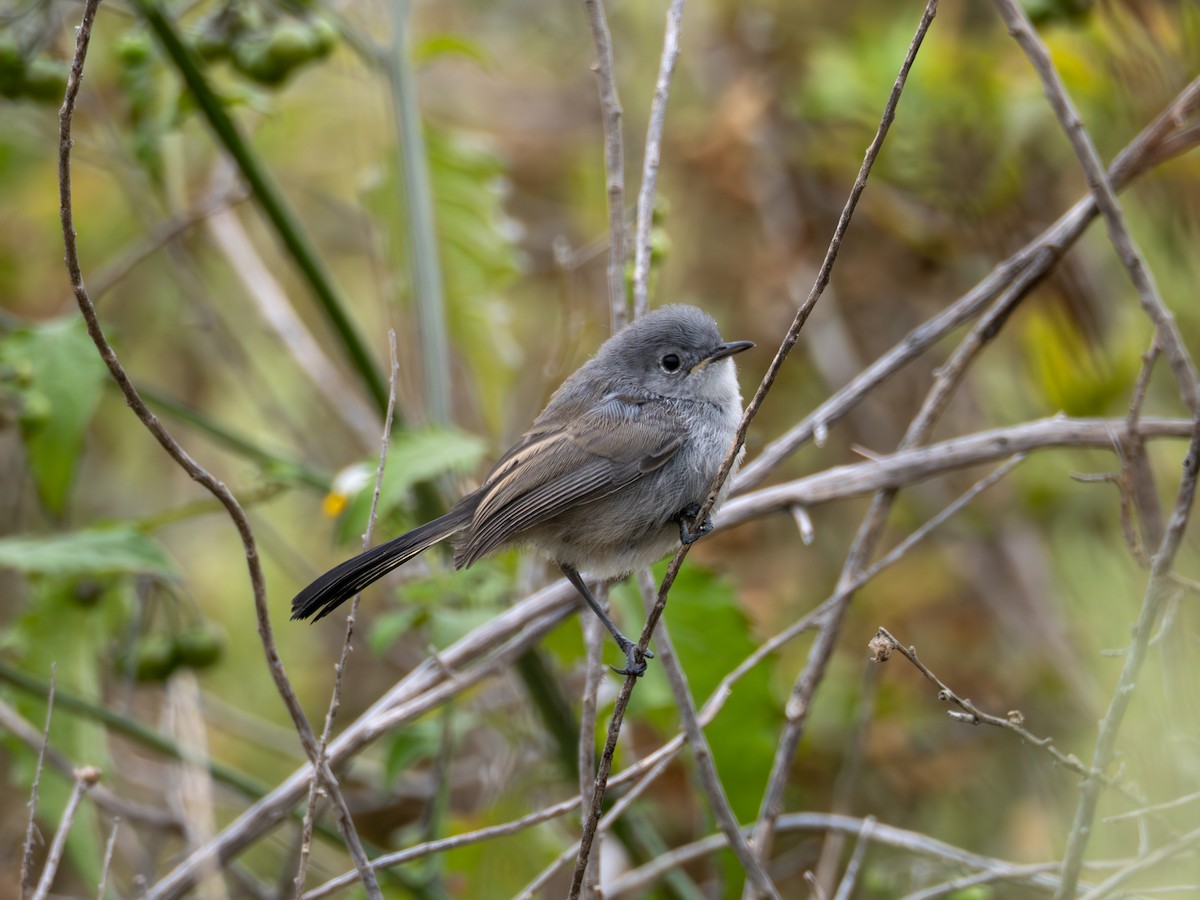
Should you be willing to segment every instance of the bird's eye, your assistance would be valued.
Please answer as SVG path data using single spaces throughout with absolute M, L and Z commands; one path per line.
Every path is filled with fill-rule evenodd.
M 672 373 L 677 371 L 681 365 L 681 361 L 678 355 L 671 353 L 663 356 L 660 362 L 660 366 L 665 372 Z

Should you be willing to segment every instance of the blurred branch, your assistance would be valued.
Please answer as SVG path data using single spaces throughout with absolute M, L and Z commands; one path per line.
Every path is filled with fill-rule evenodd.
M 209 84 L 196 59 L 187 48 L 157 0 L 135 0 L 138 11 L 183 79 L 218 141 L 233 160 L 250 187 L 261 209 L 316 298 L 320 308 L 337 334 L 352 366 L 380 412 L 386 407 L 386 387 L 327 268 L 265 167 L 243 136 L 219 97 Z
M 611 325 L 613 334 L 625 325 L 629 313 L 625 285 L 626 229 L 624 151 L 622 128 L 622 111 L 616 85 L 612 41 L 602 0 L 583 0 L 597 55 L 593 68 L 597 80 L 604 135 L 606 184 L 609 224 L 609 258 L 607 271 Z
M 1042 83 L 1045 95 L 1073 148 L 1085 175 L 1092 196 L 1106 224 L 1109 239 L 1136 289 L 1141 305 L 1156 328 L 1157 337 L 1186 406 L 1196 414 L 1200 414 L 1196 368 L 1186 348 L 1173 317 L 1162 301 L 1152 275 L 1129 231 L 1113 187 L 1093 143 L 1054 66 L 1047 48 L 1036 35 L 1026 13 L 1015 0 L 993 0 L 1009 31 L 1029 60 Z
M 122 817 L 160 831 L 179 835 L 183 830 L 183 824 L 174 813 L 160 808 L 143 805 L 123 798 L 102 786 L 96 786 L 91 795 L 96 804 L 115 818 Z M 0 699 L 0 725 L 33 751 L 42 755 L 64 777 L 71 778 L 77 767 L 74 763 L 54 748 L 48 745 L 37 730 L 4 701 Z M 26 846 L 31 847 L 34 839 L 33 833 L 28 833 Z M 25 884 L 24 873 L 21 884 Z M 32 889 L 31 881 L 28 887 Z M 28 872 L 32 876 L 31 868 Z
M 919 833 L 876 822 L 868 834 L 870 842 L 934 859 L 944 864 L 992 872 L 1000 877 L 1051 891 L 1057 884 L 1057 879 L 1040 871 L 1032 872 L 1002 860 L 973 853 Z M 675 849 L 649 864 L 628 872 L 610 882 L 606 890 L 606 900 L 643 896 L 665 872 L 725 849 L 724 835 L 715 834 Z M 777 828 L 779 832 L 825 832 L 836 830 L 851 836 L 863 835 L 866 820 L 848 816 L 818 813 L 784 814 L 778 819 Z
M 667 15 L 659 70 L 651 104 L 643 161 L 642 178 L 638 194 L 633 282 L 633 315 L 635 319 L 646 313 L 649 308 L 648 296 L 651 255 L 651 234 L 657 174 L 660 163 L 662 138 L 666 108 L 675 67 L 679 54 L 679 40 L 682 24 L 683 0 L 671 0 Z
M 100 269 L 92 279 L 91 294 L 96 301 L 132 272 L 141 262 L 182 236 L 193 227 L 211 216 L 227 211 L 249 198 L 244 189 L 235 188 L 226 192 L 212 193 L 196 205 L 168 219 L 152 229 L 150 233 L 125 250 L 120 256 Z
M 407 212 L 414 299 L 418 317 L 426 417 L 435 424 L 447 424 L 452 420 L 451 399 L 452 372 L 446 322 L 444 283 L 438 247 L 430 171 L 416 90 L 416 80 L 409 55 L 410 0 L 391 0 L 393 34 L 392 53 L 385 69 L 388 79 L 398 134 L 398 169 L 403 183 L 404 207 Z
M 1200 828 L 1196 828 L 1172 842 L 1140 856 L 1082 896 L 1082 900 L 1099 900 L 1113 895 L 1117 888 L 1138 873 L 1148 870 L 1177 855 L 1195 849 L 1200 843 Z M 1195 890 L 1195 886 L 1189 886 L 1185 891 L 1192 894 Z
M 183 759 L 183 751 L 176 743 L 141 724 L 106 707 L 88 701 L 58 689 L 55 694 L 57 706 L 64 710 L 74 712 L 99 722 L 141 745 L 172 759 L 179 760 Z M 207 763 L 209 773 L 215 779 L 252 798 L 260 797 L 268 790 L 267 786 L 210 758 Z M 34 696 L 46 696 L 46 683 L 0 662 L 0 680 Z M 74 766 L 64 760 L 57 768 L 68 774 Z M 13 725 L 6 721 L 5 726 L 17 733 Z M 0 702 L 0 715 L 8 709 Z
M 1134 637 L 1120 678 L 1101 724 L 1089 774 L 1083 780 L 1081 795 L 1063 859 L 1062 878 L 1056 897 L 1074 897 L 1082 861 L 1091 833 L 1104 773 L 1112 759 L 1117 735 L 1136 686 L 1136 681 L 1152 634 L 1171 589 L 1168 577 L 1190 516 L 1195 497 L 1197 472 L 1200 467 L 1200 397 L 1195 366 L 1182 340 L 1173 317 L 1161 300 L 1152 276 L 1129 232 L 1120 206 L 1094 146 L 1053 65 L 1049 52 L 1035 33 L 1025 12 L 1012 0 L 995 0 L 996 6 L 1007 27 L 1031 63 L 1085 173 L 1091 194 L 1106 223 L 1109 238 L 1137 291 L 1141 305 L 1156 327 L 1156 340 L 1174 377 L 1184 402 L 1194 415 L 1195 424 L 1171 520 L 1155 554 Z
M 73 787 L 53 840 L 47 853 L 47 857 L 37 886 L 32 895 L 32 900 L 46 900 L 56 876 L 66 848 L 66 842 L 84 794 L 96 784 L 101 776 L 99 770 L 89 765 L 75 770 Z
M 237 433 L 199 411 L 185 405 L 151 387 L 143 387 L 138 389 L 148 405 L 156 407 L 167 415 L 195 428 L 220 446 L 256 462 L 270 472 L 281 472 L 291 475 L 298 481 L 318 490 L 328 491 L 333 480 L 329 474 L 313 469 L 301 461 L 284 457 L 264 447 Z
M 994 268 L 990 275 L 938 314 L 908 333 L 901 341 L 781 437 L 772 442 L 735 477 L 735 489 L 744 490 L 758 484 L 791 453 L 842 418 L 868 394 L 895 373 L 928 350 L 952 330 L 973 318 L 1006 290 L 1023 271 L 1043 277 L 1079 237 L 1097 214 L 1096 200 L 1088 194 L 1034 240 Z M 1113 186 L 1120 190 L 1148 170 L 1200 144 L 1200 128 L 1188 127 L 1184 122 L 1200 102 L 1200 77 L 1191 82 L 1117 157 L 1108 171 Z
M 205 222 L 208 233 L 253 302 L 264 322 L 304 375 L 316 393 L 323 397 L 327 406 L 351 429 L 360 444 L 365 447 L 375 440 L 378 430 L 377 415 L 357 394 L 327 356 L 289 301 L 282 287 L 265 264 L 238 217 L 231 209 L 214 212 Z
M 27 804 L 28 816 L 22 847 L 22 857 L 20 869 L 20 900 L 26 900 L 33 887 L 33 860 L 35 839 L 37 830 L 36 821 L 41 777 L 49 743 L 49 734 L 53 713 L 57 675 L 57 664 L 52 662 L 49 684 L 46 693 L 46 716 L 41 738 L 33 744 L 37 749 L 37 760 L 30 790 L 30 798 Z M 0 700 L 0 719 L 20 720 L 19 716 Z M 11 721 L 8 729 L 13 730 Z

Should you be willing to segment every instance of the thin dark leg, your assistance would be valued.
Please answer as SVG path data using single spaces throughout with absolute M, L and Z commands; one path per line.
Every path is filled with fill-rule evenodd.
M 681 544 L 690 545 L 700 538 L 710 533 L 715 528 L 711 515 L 707 515 L 694 533 L 689 528 L 689 524 L 696 516 L 700 508 L 697 504 L 691 504 L 679 513 L 678 520 Z
M 639 654 L 636 643 L 628 639 L 618 628 L 604 610 L 601 604 L 588 587 L 579 573 L 574 567 L 560 562 L 558 566 L 608 630 L 626 657 L 626 666 L 623 670 L 612 667 L 617 674 L 641 676 L 646 668 L 646 662 L 639 657 L 653 658 L 654 654 L 648 650 Z

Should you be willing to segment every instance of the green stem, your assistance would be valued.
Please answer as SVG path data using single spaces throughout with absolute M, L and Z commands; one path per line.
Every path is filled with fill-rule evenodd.
M 420 119 L 413 72 L 408 47 L 409 4 L 406 0 L 393 0 L 393 49 L 390 64 L 387 68 L 398 134 L 398 162 L 406 203 L 414 298 L 420 332 L 426 413 L 432 423 L 445 424 L 451 421 L 450 386 L 452 381 L 445 313 L 444 283 L 438 251 L 429 162 Z
M 237 165 L 260 207 L 315 296 L 321 309 L 340 338 L 346 354 L 381 414 L 387 408 L 388 388 L 348 313 L 346 304 L 337 289 L 330 274 L 276 185 L 210 85 L 196 60 L 186 46 L 156 0 L 135 0 L 139 12 L 179 72 L 219 142 Z
M 183 760 L 185 756 L 177 744 L 136 721 L 56 687 L 55 694 L 55 706 L 97 721 L 143 745 L 173 759 Z M 210 759 L 204 764 L 213 779 L 234 788 L 254 800 L 260 799 L 269 791 L 269 787 L 242 773 Z M 34 697 L 43 698 L 47 695 L 49 684 L 0 662 L 0 680 Z
M 296 460 L 286 458 L 266 449 L 222 425 L 201 413 L 151 388 L 139 387 L 140 392 L 149 405 L 170 416 L 199 430 L 219 445 L 252 460 L 273 472 L 289 475 L 295 481 L 323 491 L 328 491 L 331 485 L 330 475 L 315 470 Z

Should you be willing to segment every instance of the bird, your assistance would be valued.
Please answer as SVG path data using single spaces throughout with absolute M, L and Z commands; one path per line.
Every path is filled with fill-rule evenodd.
M 627 661 L 616 673 L 641 676 L 647 666 L 635 643 L 620 632 L 584 580 L 584 573 L 602 581 L 619 579 L 712 531 L 712 513 L 700 524 L 693 523 L 732 444 L 743 412 L 733 356 L 755 345 L 749 341 L 723 341 L 714 318 L 694 305 L 670 305 L 648 312 L 607 339 L 593 357 L 568 377 L 519 440 L 494 464 L 478 488 L 463 496 L 446 514 L 335 566 L 299 592 L 292 601 L 292 619 L 321 619 L 359 591 L 443 540 L 453 540 L 453 566 L 463 570 L 489 554 L 512 547 L 530 547 L 555 563 L 610 632 Z M 713 511 L 726 498 L 733 471 L 718 492 Z M 745 451 L 739 447 L 734 469 Z

